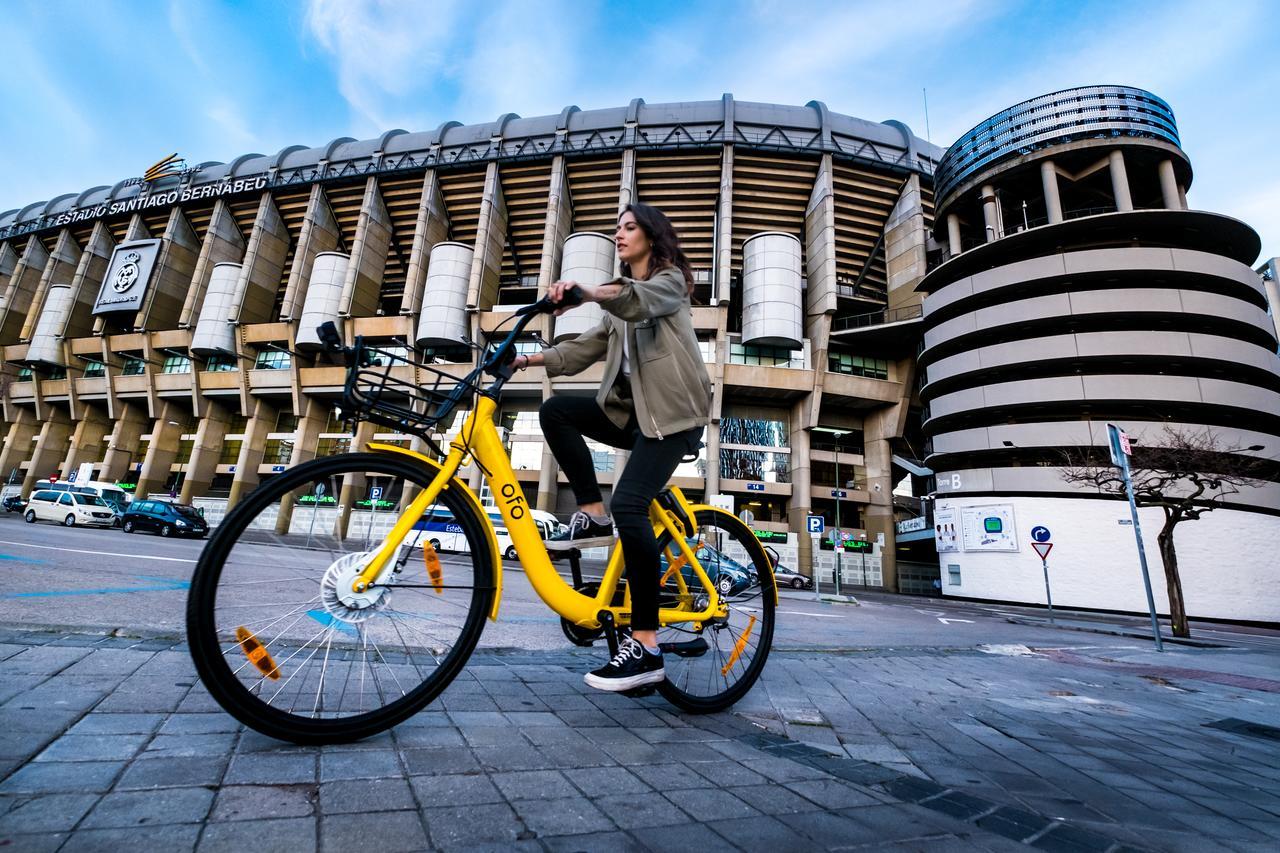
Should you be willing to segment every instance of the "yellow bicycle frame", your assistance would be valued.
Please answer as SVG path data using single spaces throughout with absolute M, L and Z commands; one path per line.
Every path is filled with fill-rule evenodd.
M 496 595 L 489 617 L 496 621 L 501 594 L 502 567 L 491 521 L 473 492 L 455 476 L 468 455 L 479 464 L 487 479 L 521 563 L 536 593 L 550 608 L 570 622 L 589 629 L 600 628 L 599 612 L 610 611 L 618 625 L 630 623 L 630 603 L 612 604 L 624 568 L 621 547 L 614 546 L 595 597 L 575 591 L 554 569 L 494 423 L 497 402 L 482 395 L 452 444 L 444 463 L 398 446 L 370 443 L 370 450 L 407 455 L 437 470 L 434 479 L 403 511 L 374 557 L 353 582 L 353 590 L 360 593 L 373 584 L 383 582 L 394 566 L 394 558 L 404 540 L 445 488 L 460 492 L 485 525 L 494 567 Z M 686 540 L 696 531 L 685 531 L 677 516 L 653 505 L 649 514 L 657 536 L 665 530 L 704 587 L 709 600 L 706 607 L 697 611 L 662 608 L 659 612 L 659 624 L 691 623 L 696 626 L 725 613 L 725 604 Z M 678 489 L 671 489 L 685 518 L 693 519 L 695 510 L 725 512 L 715 508 L 689 505 Z M 676 581 L 684 592 L 683 580 Z

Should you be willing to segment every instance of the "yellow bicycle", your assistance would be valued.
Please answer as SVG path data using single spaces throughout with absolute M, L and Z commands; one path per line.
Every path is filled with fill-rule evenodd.
M 567 581 L 552 565 L 494 421 L 503 385 L 511 378 L 516 341 L 534 316 L 559 307 L 543 300 L 518 312 L 514 329 L 463 378 L 367 345 L 360 339 L 344 348 L 332 324 L 320 330 L 328 348 L 347 362 L 343 412 L 419 437 L 436 451 L 432 429 L 475 402 L 447 451 L 432 457 L 398 445 L 369 443 L 369 451 L 319 458 L 271 478 L 228 513 L 203 551 L 192 578 L 186 614 L 189 646 L 198 674 L 215 700 L 242 723 L 268 736 L 300 743 L 332 743 L 361 739 L 393 726 L 430 704 L 459 673 L 479 641 L 485 619 L 498 620 L 502 589 L 502 564 L 493 525 L 477 495 L 455 475 L 470 459 L 486 478 L 524 571 L 537 595 L 560 616 L 566 636 L 581 645 L 603 637 L 613 654 L 631 619 L 622 549 L 615 543 L 599 580 L 583 581 L 577 552 L 571 552 L 572 578 Z M 771 562 L 750 530 L 734 515 L 716 507 L 690 504 L 678 488 L 667 488 L 651 506 L 650 516 L 662 555 L 659 641 L 665 652 L 667 679 L 657 690 L 678 708 L 697 713 L 721 711 L 742 698 L 760 676 L 772 643 L 777 595 Z

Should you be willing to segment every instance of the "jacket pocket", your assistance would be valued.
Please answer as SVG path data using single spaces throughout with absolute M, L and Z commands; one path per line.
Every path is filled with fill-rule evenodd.
M 670 355 L 671 349 L 667 332 L 658 319 L 648 319 L 635 324 L 635 338 L 637 350 L 637 359 L 642 362 L 652 362 Z

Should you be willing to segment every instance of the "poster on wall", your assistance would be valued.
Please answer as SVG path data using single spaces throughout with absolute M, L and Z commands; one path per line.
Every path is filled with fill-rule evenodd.
M 955 552 L 959 551 L 958 540 L 959 517 L 955 507 L 937 507 L 934 514 L 935 538 L 935 545 L 937 553 Z
M 1015 552 L 1019 550 L 1016 534 L 1013 506 L 1005 504 L 964 507 L 962 511 L 962 542 L 964 551 L 1002 551 Z

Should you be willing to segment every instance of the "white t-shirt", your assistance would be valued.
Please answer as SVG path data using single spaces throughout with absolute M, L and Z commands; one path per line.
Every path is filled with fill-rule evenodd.
M 629 356 L 629 331 L 624 323 L 621 371 L 623 375 L 629 377 L 631 372 Z

